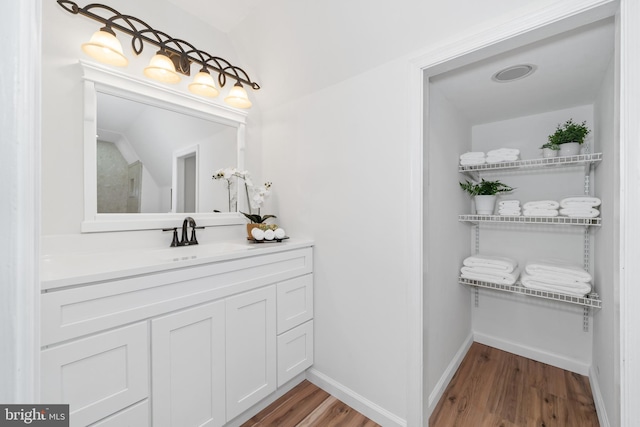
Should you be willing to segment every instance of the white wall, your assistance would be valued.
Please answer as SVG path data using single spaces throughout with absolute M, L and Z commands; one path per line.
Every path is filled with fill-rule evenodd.
M 434 407 L 456 369 L 450 365 L 471 333 L 471 313 L 469 309 L 471 293 L 467 287 L 458 284 L 457 278 L 462 261 L 470 253 L 459 250 L 468 246 L 469 238 L 469 225 L 458 222 L 457 214 L 467 209 L 469 200 L 457 183 L 465 178 L 457 172 L 459 155 L 471 149 L 471 127 L 462 115 L 434 84 L 429 84 L 429 134 L 425 146 L 425 182 L 424 186 L 425 208 L 425 253 L 424 268 L 425 306 L 426 377 L 425 396 L 429 396 L 429 403 Z
M 101 25 L 97 22 L 79 15 L 74 15 L 64 10 L 54 1 L 47 1 L 42 4 L 43 11 L 42 94 L 43 103 L 42 110 L 43 157 L 42 172 L 42 233 L 44 237 L 46 250 L 55 250 L 55 244 L 70 239 L 77 244 L 92 246 L 101 245 L 112 240 L 117 246 L 135 244 L 163 245 L 171 242 L 171 236 L 155 231 L 146 231 L 122 233 L 102 233 L 92 236 L 79 234 L 84 213 L 83 178 L 83 95 L 81 73 L 78 63 L 80 59 L 94 61 L 83 53 L 80 47 Z M 108 4 L 120 12 L 138 17 L 156 28 L 178 38 L 182 38 L 203 50 L 237 63 L 235 51 L 226 35 L 214 29 L 166 1 L 143 0 L 134 2 L 123 0 L 110 0 Z M 144 79 L 142 71 L 157 49 L 146 45 L 142 54 L 138 58 L 130 51 L 130 36 L 118 35 L 130 64 L 119 71 Z M 199 235 L 203 241 L 230 232 L 229 228 L 236 230 L 238 236 L 242 236 L 242 226 L 229 227 L 214 227 L 203 230 Z M 183 78 L 177 89 L 186 91 L 190 78 Z M 223 94 L 211 102 L 222 103 Z
M 315 370 L 395 415 L 403 417 L 406 411 L 406 326 L 407 250 L 404 207 L 407 203 L 407 157 L 403 144 L 407 137 L 406 112 L 405 61 L 395 61 L 337 85 L 268 112 L 264 116 L 263 168 L 265 177 L 273 181 L 278 198 L 278 221 L 291 236 L 309 236 L 315 240 L 314 277 L 315 311 Z M 395 90 L 385 93 L 385 103 L 394 108 L 382 108 L 379 92 L 370 90 L 385 78 L 398 81 Z
M 616 138 L 614 127 L 615 83 L 614 73 L 615 67 L 613 59 L 602 84 L 599 96 L 594 106 L 594 118 L 596 125 L 595 142 L 597 151 L 603 152 L 603 160 L 595 171 L 596 185 L 596 195 L 602 200 L 601 213 L 603 220 L 602 226 L 595 234 L 595 248 L 594 253 L 597 266 L 595 273 L 595 280 L 598 285 L 598 292 L 603 302 L 602 308 L 594 312 L 593 339 L 593 360 L 592 373 L 596 377 L 610 426 L 620 426 L 619 389 L 620 384 L 618 379 L 620 347 L 618 317 L 619 307 L 618 284 L 616 280 L 615 271 L 619 263 L 618 239 L 619 229 L 617 203 L 619 183 L 617 178 L 619 174 L 619 142 Z
M 519 295 L 505 294 L 482 290 L 478 308 L 473 307 L 473 329 L 479 341 L 535 359 L 583 374 L 588 374 L 591 358 L 592 328 L 588 333 L 582 330 L 582 307 L 561 303 L 541 301 Z M 527 262 L 548 258 L 563 259 L 579 265 L 583 264 L 583 229 L 579 227 L 527 226 L 482 226 L 480 234 L 480 254 L 508 256 L 517 260 L 521 267 Z M 586 119 L 588 127 L 594 129 L 593 106 L 589 105 L 476 126 L 473 129 L 473 151 L 486 151 L 501 147 L 519 148 L 523 159 L 541 157 L 539 147 L 547 141 L 547 136 L 554 132 L 557 124 L 572 118 L 579 123 Z M 565 197 L 584 194 L 584 169 L 580 167 L 559 170 L 541 170 L 513 173 L 499 172 L 483 176 L 487 179 L 497 179 L 517 189 L 510 194 L 501 196 L 506 199 L 519 199 L 522 204 L 535 200 L 560 200 Z M 591 136 L 585 143 L 593 143 Z

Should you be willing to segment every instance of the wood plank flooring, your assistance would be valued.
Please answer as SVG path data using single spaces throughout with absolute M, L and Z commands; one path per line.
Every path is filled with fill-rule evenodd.
M 240 427 L 309 427 L 316 426 L 323 427 L 327 426 L 362 427 L 380 427 L 380 426 L 310 382 L 305 380 L 245 423 Z
M 588 377 L 573 373 L 474 342 L 469 351 L 449 384 L 432 415 L 429 423 L 430 427 L 594 427 L 599 425 Z

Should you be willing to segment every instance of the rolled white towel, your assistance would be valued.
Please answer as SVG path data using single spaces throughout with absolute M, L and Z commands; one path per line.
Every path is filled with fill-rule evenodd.
M 538 201 L 534 201 L 526 202 L 523 206 L 524 209 L 538 208 L 547 209 L 558 209 L 560 206 L 558 202 L 553 200 L 540 200 Z
M 514 155 L 501 155 L 497 156 L 496 155 L 492 156 L 487 156 L 486 158 L 486 162 L 491 164 L 496 163 L 511 161 L 516 161 L 520 158 L 519 157 Z
M 485 269 L 477 267 L 461 267 L 461 277 L 474 280 L 507 285 L 514 285 L 518 278 L 520 271 L 517 269 L 512 272 L 500 271 L 489 269 Z
M 467 258 L 463 261 L 463 265 L 467 267 L 473 267 L 488 268 L 505 271 L 509 273 L 514 271 L 518 265 L 517 261 L 511 258 L 494 256 L 479 255 L 475 255 Z
M 524 209 L 523 214 L 524 216 L 537 217 L 553 217 L 558 216 L 559 213 L 557 209 L 529 208 L 531 209 Z
M 562 208 L 581 207 L 583 206 L 594 207 L 600 206 L 601 202 L 599 198 L 595 197 L 583 196 L 577 196 L 565 198 L 560 201 L 560 205 Z
M 520 154 L 520 150 L 515 148 L 500 148 L 498 149 L 492 150 L 487 152 L 487 156 L 501 156 L 505 155 L 510 156 L 519 156 Z
M 480 165 L 486 163 L 485 159 L 484 158 L 480 158 L 472 159 L 474 158 L 470 159 L 464 159 L 460 160 L 460 165 L 465 166 Z
M 502 200 L 498 202 L 499 208 L 506 207 L 519 207 L 520 205 L 520 201 L 518 200 Z
M 521 282 L 524 287 L 532 289 L 575 296 L 581 297 L 591 292 L 592 287 L 590 283 L 580 282 L 561 282 L 557 281 L 554 283 L 544 280 L 542 280 L 535 276 L 523 273 L 521 277 Z
M 484 152 L 467 152 L 459 156 L 461 160 L 464 159 L 471 159 L 484 158 L 486 157 Z
M 582 282 L 590 282 L 592 278 L 591 274 L 578 265 L 567 261 L 554 259 L 547 259 L 530 262 L 525 265 L 525 269 L 526 273 L 535 276 L 553 276 L 565 280 L 572 280 Z
M 559 213 L 564 216 L 570 217 L 581 218 L 597 218 L 600 214 L 600 210 L 593 208 L 584 208 L 573 207 L 569 208 L 564 208 L 559 210 Z

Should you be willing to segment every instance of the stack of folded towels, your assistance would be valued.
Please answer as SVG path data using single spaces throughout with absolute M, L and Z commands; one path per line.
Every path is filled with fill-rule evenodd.
M 528 202 L 523 205 L 523 216 L 534 216 L 553 217 L 558 216 L 560 204 L 556 201 L 550 200 L 542 200 L 538 201 L 534 201 Z
M 519 149 L 511 148 L 499 148 L 499 149 L 488 151 L 486 158 L 486 163 L 496 163 L 510 161 L 515 161 L 519 159 L 520 151 Z
M 507 285 L 513 285 L 518 278 L 519 273 L 517 261 L 504 257 L 475 255 L 467 258 L 463 261 L 463 266 L 461 269 L 461 277 L 468 279 Z
M 563 261 L 553 260 L 547 260 L 543 261 L 527 263 L 521 278 L 521 282 L 524 287 L 533 289 L 582 297 L 591 292 L 591 284 L 592 276 L 580 266 Z
M 484 152 L 468 152 L 459 156 L 460 158 L 460 165 L 465 166 L 477 165 L 484 164 L 486 161 Z
M 599 198 L 586 196 L 578 196 L 574 197 L 570 197 L 560 200 L 560 214 L 565 216 L 572 217 L 594 218 L 599 216 L 600 212 L 596 208 L 601 205 L 601 200 Z
M 499 215 L 508 216 L 520 216 L 521 212 L 520 201 L 518 200 L 503 200 L 498 203 L 498 211 Z

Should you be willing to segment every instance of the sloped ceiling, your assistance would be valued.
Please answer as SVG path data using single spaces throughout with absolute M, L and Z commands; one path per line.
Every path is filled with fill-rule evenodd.
M 521 8 L 534 11 L 563 0 L 400 0 L 394 1 L 350 0 L 270 0 L 266 1 L 248 0 L 225 2 L 218 0 L 168 0 L 219 29 L 228 29 L 228 34 L 242 61 L 241 65 L 263 88 L 254 98 L 261 107 L 276 105 L 307 95 L 393 60 L 474 28 L 485 28 L 489 25 L 498 25 L 508 20 L 508 13 Z M 394 81 L 384 81 L 375 90 L 395 90 Z

